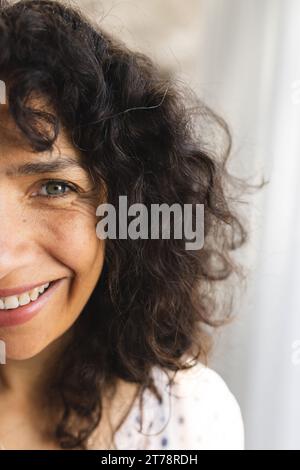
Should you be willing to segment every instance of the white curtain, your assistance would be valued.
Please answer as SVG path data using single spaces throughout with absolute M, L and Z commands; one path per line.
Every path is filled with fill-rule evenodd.
M 247 175 L 262 174 L 271 182 L 256 198 L 250 197 L 249 215 L 251 243 L 242 255 L 250 270 L 248 288 L 239 309 L 237 321 L 219 336 L 213 365 L 224 377 L 240 402 L 245 421 L 247 449 L 300 449 L 300 200 L 300 0 L 201 0 L 200 36 L 200 53 L 194 76 L 200 96 L 222 114 L 230 124 L 235 144 L 233 154 L 235 173 Z

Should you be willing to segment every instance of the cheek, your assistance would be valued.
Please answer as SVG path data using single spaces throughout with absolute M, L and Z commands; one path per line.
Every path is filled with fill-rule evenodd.
M 36 257 L 36 262 L 41 264 L 51 273 L 62 274 L 69 277 L 54 310 L 52 305 L 44 311 L 44 317 L 39 316 L 21 327 L 16 335 L 16 330 L 6 332 L 5 339 L 7 346 L 7 357 L 18 359 L 24 359 L 35 356 L 54 340 L 61 337 L 72 325 L 82 310 L 93 290 L 98 280 L 102 270 L 104 260 L 105 246 L 104 241 L 99 239 L 96 234 L 97 219 L 92 212 L 80 210 L 54 210 L 52 211 L 43 211 L 33 224 L 33 219 L 28 216 L 27 221 L 31 229 L 31 234 L 35 248 L 39 247 L 38 253 L 42 253 L 42 258 Z
M 96 236 L 96 226 L 97 222 L 96 217 L 93 213 L 76 210 L 70 210 L 66 211 L 57 211 L 54 218 L 51 214 L 43 217 L 42 223 L 44 234 L 44 246 L 46 251 L 53 257 L 62 263 L 73 271 L 74 275 L 83 275 L 88 272 L 90 272 L 94 265 L 99 265 L 104 256 L 104 243 Z

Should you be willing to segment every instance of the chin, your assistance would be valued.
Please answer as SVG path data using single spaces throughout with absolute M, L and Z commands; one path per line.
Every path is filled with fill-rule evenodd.
M 12 340 L 8 340 L 5 342 L 6 346 L 6 362 L 9 360 L 19 360 L 19 361 L 31 359 L 40 354 L 44 350 L 46 349 L 50 342 L 51 341 L 41 341 L 40 337 L 36 342 L 31 338 L 29 342 L 26 338 L 21 338 L 21 336 L 17 339 Z
M 43 351 L 44 347 L 45 346 L 39 345 L 27 345 L 23 344 L 13 345 L 7 344 L 6 347 L 6 361 L 10 360 L 19 361 L 23 361 L 27 359 L 30 359 L 36 356 L 41 352 Z

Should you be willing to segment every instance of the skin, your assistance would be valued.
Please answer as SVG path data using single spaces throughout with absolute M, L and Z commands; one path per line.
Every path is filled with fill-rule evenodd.
M 55 359 L 72 331 L 72 327 L 90 296 L 102 271 L 105 251 L 104 242 L 96 237 L 96 211 L 95 189 L 89 175 L 80 165 L 81 156 L 73 145 L 66 131 L 62 129 L 52 152 L 33 153 L 10 117 L 7 106 L 0 105 L 0 216 L 2 220 L 0 234 L 0 289 L 17 287 L 31 283 L 41 284 L 58 279 L 63 279 L 62 283 L 37 315 L 24 324 L 0 328 L 0 338 L 6 342 L 6 364 L 0 366 L 0 447 L 22 449 L 56 448 L 56 444 L 45 437 L 46 423 L 50 420 L 42 405 L 42 395 L 47 378 L 47 374 L 55 363 Z M 28 163 L 65 161 L 70 157 L 75 161 L 72 166 L 52 172 L 25 174 L 15 172 L 16 168 Z M 135 395 L 136 387 L 120 381 L 115 401 L 119 404 L 118 411 L 123 410 Z M 63 180 L 79 188 L 79 193 L 66 189 L 67 195 L 48 198 L 44 194 L 53 194 L 53 187 L 45 186 L 49 179 Z M 103 434 L 107 435 L 104 416 L 102 426 Z M 112 420 L 117 423 L 119 416 L 117 412 Z

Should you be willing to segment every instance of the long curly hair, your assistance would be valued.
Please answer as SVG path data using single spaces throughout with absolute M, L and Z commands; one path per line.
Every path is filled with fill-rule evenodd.
M 73 327 L 74 333 L 59 361 L 47 393 L 49 408 L 55 401 L 61 409 L 60 417 L 54 425 L 53 434 L 61 448 L 87 448 L 87 441 L 101 420 L 104 389 L 115 385 L 118 378 L 140 385 L 140 404 L 146 388 L 159 395 L 150 374 L 152 366 L 158 366 L 168 374 L 171 383 L 177 371 L 206 360 L 211 347 L 212 330 L 230 319 L 232 302 L 225 302 L 229 297 L 223 282 L 234 273 L 241 274 L 243 269 L 230 252 L 246 243 L 248 229 L 234 208 L 234 188 L 241 187 L 241 181 L 229 173 L 227 162 L 231 146 L 230 133 L 225 122 L 207 107 L 182 83 L 156 66 L 148 56 L 131 50 L 95 24 L 76 7 L 61 2 L 46 0 L 23 0 L 16 3 L 0 0 L 0 78 L 9 84 L 8 106 L 13 119 L 35 152 L 49 151 L 54 144 L 62 125 L 69 130 L 74 146 L 82 153 L 85 166 L 99 190 L 105 186 L 107 202 L 117 207 L 119 195 L 126 195 L 129 204 L 142 203 L 149 207 L 152 203 L 204 204 L 205 218 L 205 243 L 201 250 L 185 250 L 185 239 L 133 240 L 106 240 L 104 267 L 95 289 Z M 36 94 L 46 98 L 49 108 L 38 109 L 28 106 L 29 99 Z M 218 308 L 219 292 L 222 299 Z

